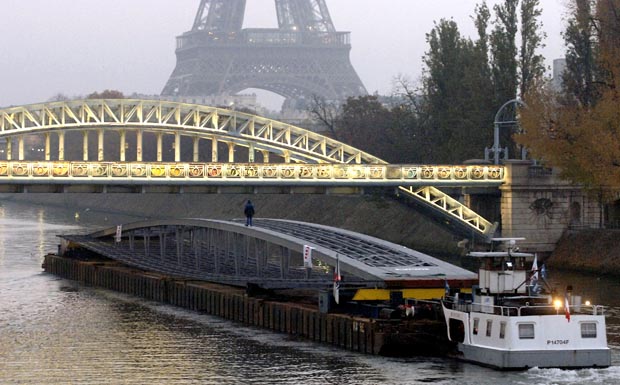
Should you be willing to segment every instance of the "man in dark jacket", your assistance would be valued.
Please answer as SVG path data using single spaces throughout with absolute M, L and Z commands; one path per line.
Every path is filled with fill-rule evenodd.
M 254 216 L 255 212 L 254 206 L 250 200 L 248 200 L 246 204 L 244 209 L 244 213 L 246 217 L 246 226 L 252 226 L 252 217 Z

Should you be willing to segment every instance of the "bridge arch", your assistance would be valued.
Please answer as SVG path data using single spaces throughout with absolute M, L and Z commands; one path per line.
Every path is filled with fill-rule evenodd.
M 212 162 L 219 162 L 218 142 L 228 144 L 228 162 L 233 164 L 230 175 L 234 183 L 254 183 L 267 169 L 257 173 L 254 154 L 258 151 L 263 152 L 263 163 L 270 163 L 269 153 L 282 157 L 284 163 L 315 164 L 333 168 L 324 179 L 318 174 L 324 170 L 308 168 L 311 183 L 340 185 L 351 182 L 363 186 L 391 185 L 395 182 L 404 182 L 398 193 L 446 217 L 449 221 L 465 228 L 467 234 L 472 233 L 487 239 L 495 233 L 496 226 L 434 186 L 450 182 L 463 185 L 485 183 L 496 185 L 503 181 L 503 167 L 405 166 L 392 167 L 380 158 L 328 137 L 299 127 L 262 117 L 220 108 L 175 102 L 132 99 L 94 99 L 44 103 L 0 109 L 0 139 L 6 139 L 6 163 L 0 164 L 0 180 L 16 183 L 54 183 L 56 177 L 65 181 L 78 181 L 92 183 L 135 183 L 137 178 L 143 178 L 144 183 L 215 183 L 207 178 L 208 165 L 201 164 L 181 164 L 181 136 L 193 137 L 193 162 L 199 162 L 198 142 L 203 139 L 212 141 Z M 142 136 L 144 132 L 153 132 L 157 137 L 157 162 L 162 162 L 162 138 L 164 134 L 174 136 L 175 164 L 143 164 Z M 52 132 L 58 135 L 58 162 L 32 163 L 25 162 L 24 137 L 31 134 L 45 136 L 45 160 L 51 161 L 51 137 Z M 64 160 L 64 134 L 70 131 L 82 131 L 84 135 L 84 157 L 80 164 L 71 164 Z M 103 135 L 110 131 L 119 133 L 119 157 L 114 164 L 104 163 Z M 234 146 L 248 148 L 247 169 L 253 173 L 250 179 L 240 179 L 239 168 L 235 166 Z M 301 183 L 304 170 L 292 167 L 283 170 L 271 165 L 268 169 L 283 177 L 282 183 Z M 136 163 L 126 161 L 125 147 L 128 132 L 136 132 Z M 96 162 L 87 159 L 88 132 L 96 131 L 98 138 L 98 158 Z M 17 137 L 17 163 L 12 165 L 15 153 L 12 144 Z M 355 165 L 352 169 L 344 169 L 342 165 Z M 219 167 L 218 176 L 222 176 L 223 166 Z M 369 165 L 365 169 L 356 165 Z
M 252 151 L 263 151 L 281 156 L 288 162 L 311 163 L 347 163 L 386 164 L 386 162 L 372 155 L 341 142 L 299 127 L 262 117 L 220 108 L 191 104 L 163 101 L 154 101 L 131 99 L 111 99 L 103 100 L 93 99 L 45 103 L 0 109 L 0 138 L 18 137 L 18 159 L 24 159 L 22 139 L 24 135 L 58 133 L 61 142 L 64 138 L 64 132 L 80 130 L 84 132 L 112 130 L 121 132 L 121 142 L 125 140 L 123 136 L 125 131 L 167 133 L 175 136 L 175 143 L 179 142 L 181 136 L 225 142 L 231 146 L 242 146 Z M 180 161 L 180 146 L 176 146 L 175 161 Z M 59 159 L 64 158 L 62 143 L 59 149 Z M 49 140 L 46 140 L 46 154 L 49 159 Z M 6 150 L 13 157 L 12 147 Z M 99 147 L 103 145 L 99 137 Z

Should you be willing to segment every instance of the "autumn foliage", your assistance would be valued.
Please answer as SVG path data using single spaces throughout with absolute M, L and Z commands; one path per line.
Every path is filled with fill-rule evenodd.
M 524 100 L 528 107 L 521 111 L 521 121 L 524 133 L 517 136 L 516 140 L 530 149 L 533 157 L 561 170 L 564 177 L 587 188 L 599 190 L 620 191 L 620 0 L 599 0 L 594 8 L 591 20 L 595 33 L 595 40 L 597 51 L 595 62 L 600 74 L 591 86 L 596 87 L 598 98 L 591 104 L 581 103 L 578 97 L 571 97 L 570 92 L 560 93 L 555 92 L 540 82 L 529 89 Z
M 101 92 L 94 92 L 88 95 L 86 99 L 123 99 L 125 98 L 124 94 L 120 91 L 116 90 L 111 90 L 107 89 Z

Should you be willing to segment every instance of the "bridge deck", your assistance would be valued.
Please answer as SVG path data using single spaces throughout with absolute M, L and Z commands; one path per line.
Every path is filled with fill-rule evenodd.
M 369 236 L 331 227 L 308 223 L 270 219 L 257 219 L 253 227 L 246 227 L 241 220 L 223 221 L 199 219 L 167 220 L 169 221 L 149 221 L 124 225 L 120 242 L 115 241 L 116 228 L 85 235 L 64 235 L 60 237 L 66 241 L 100 255 L 141 269 L 194 279 L 243 286 L 252 283 L 265 287 L 289 288 L 294 287 L 324 287 L 332 283 L 334 266 L 339 263 L 344 283 L 362 287 L 422 287 L 442 285 L 444 280 L 472 281 L 477 275 L 466 270 L 414 250 Z M 306 245 L 312 247 L 313 268 L 307 270 L 303 265 L 302 248 Z

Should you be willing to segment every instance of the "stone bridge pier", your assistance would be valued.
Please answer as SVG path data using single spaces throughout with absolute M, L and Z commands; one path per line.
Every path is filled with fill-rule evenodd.
M 572 228 L 598 228 L 602 226 L 603 218 L 603 209 L 596 196 L 590 196 L 579 186 L 559 178 L 558 171 L 539 166 L 532 161 L 511 160 L 505 162 L 506 172 L 506 178 L 504 184 L 500 187 L 501 193 L 501 232 L 503 237 L 522 237 L 526 238 L 525 242 L 520 242 L 522 250 L 536 252 L 544 256 L 552 252 L 565 230 Z

